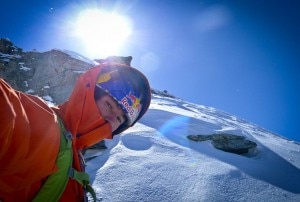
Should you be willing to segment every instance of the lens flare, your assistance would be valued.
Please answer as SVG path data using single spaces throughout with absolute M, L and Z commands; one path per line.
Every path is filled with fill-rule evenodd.
M 195 167 L 196 168 L 201 166 L 201 159 L 195 158 L 192 151 L 194 150 L 194 148 L 191 144 L 191 142 L 187 137 L 189 134 L 189 127 L 191 123 L 191 117 L 183 116 L 178 115 L 167 122 L 159 129 L 160 134 L 173 142 L 178 144 L 188 149 L 182 151 L 185 153 L 183 155 L 189 156 L 189 158 L 187 158 L 187 165 L 191 167 Z
M 187 147 L 189 146 L 189 142 L 186 136 L 188 135 L 188 131 L 189 121 L 190 117 L 184 116 L 177 116 L 171 119 L 162 126 L 159 130 L 162 135 L 172 141 L 180 145 Z

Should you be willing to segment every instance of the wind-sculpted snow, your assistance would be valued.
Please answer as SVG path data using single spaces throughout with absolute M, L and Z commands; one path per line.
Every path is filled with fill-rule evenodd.
M 113 140 L 106 140 L 108 149 L 98 153 L 96 158 L 87 162 L 87 170 L 92 175 L 93 186 L 96 190 L 97 196 L 101 201 L 182 201 L 281 201 L 300 201 L 300 145 L 282 138 L 244 120 L 216 109 L 191 103 L 178 99 L 154 95 L 150 108 L 143 118 L 133 127 L 129 129 L 119 136 L 115 136 Z M 186 135 L 205 135 L 227 133 L 242 136 L 257 143 L 257 147 L 253 153 L 243 156 L 225 152 L 215 149 L 209 141 L 203 142 L 195 142 L 188 139 Z

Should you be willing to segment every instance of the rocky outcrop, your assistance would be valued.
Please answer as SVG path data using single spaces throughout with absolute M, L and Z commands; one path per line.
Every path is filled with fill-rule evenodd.
M 7 39 L 0 39 L 0 76 L 16 89 L 24 92 L 40 96 L 47 100 L 57 104 L 64 102 L 68 98 L 72 91 L 78 76 L 96 64 L 96 62 L 88 59 L 82 60 L 84 57 L 72 52 L 68 52 L 59 50 L 52 50 L 44 52 L 35 52 L 37 51 L 24 52 Z
M 171 94 L 166 90 L 160 91 L 161 90 L 151 89 L 151 93 L 157 95 L 165 97 L 174 98 L 179 99 L 177 97 Z
M 9 39 L 5 38 L 0 38 L 0 52 L 4 54 L 17 54 L 22 52 L 22 49 L 15 46 L 14 45 Z
M 239 154 L 245 154 L 250 152 L 255 149 L 257 145 L 255 142 L 248 140 L 243 136 L 241 136 L 230 134 L 213 134 L 211 135 L 190 135 L 186 137 L 189 139 L 195 141 L 205 141 L 210 140 L 213 146 L 218 149 L 223 151 L 228 152 Z
M 124 56 L 110 56 L 105 59 L 96 59 L 95 61 L 99 63 L 111 62 L 115 62 L 125 64 L 130 66 L 131 64 L 132 58 L 133 60 L 132 56 L 122 57 Z

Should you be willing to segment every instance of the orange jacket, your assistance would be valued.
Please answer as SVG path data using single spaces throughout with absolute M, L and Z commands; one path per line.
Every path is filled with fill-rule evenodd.
M 36 96 L 28 95 L 13 89 L 0 78 L 0 185 L 0 200 L 5 201 L 31 201 L 39 190 L 47 176 L 56 171 L 57 167 L 55 163 L 59 149 L 60 141 L 60 130 L 57 121 L 57 115 L 62 118 L 65 126 L 73 135 L 73 167 L 79 171 L 83 171 L 78 154 L 82 149 L 92 145 L 105 138 L 112 138 L 110 125 L 103 119 L 96 105 L 94 98 L 94 92 L 95 84 L 101 65 L 91 69 L 81 76 L 80 76 L 68 101 L 57 107 L 50 108 L 46 103 Z M 70 179 L 60 201 L 83 201 L 83 188 L 75 181 Z
M 52 110 L 46 104 L 46 103 L 37 97 L 25 94 L 14 90 L 6 83 L 1 78 L 0 83 L 0 135 L 0 199 L 3 201 L 29 201 L 37 192 L 43 180 L 57 169 L 55 163 L 59 148 L 60 138 L 59 134 L 60 132 L 57 123 L 57 118 Z

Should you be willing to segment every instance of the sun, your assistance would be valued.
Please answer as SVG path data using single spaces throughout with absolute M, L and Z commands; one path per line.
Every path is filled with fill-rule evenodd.
M 90 9 L 81 11 L 75 23 L 75 33 L 82 43 L 85 48 L 88 55 L 94 55 L 92 56 L 101 55 L 111 55 L 118 54 L 118 52 L 126 40 L 130 35 L 132 31 L 132 27 L 129 18 L 114 13 L 110 13 L 102 10 L 96 9 Z

